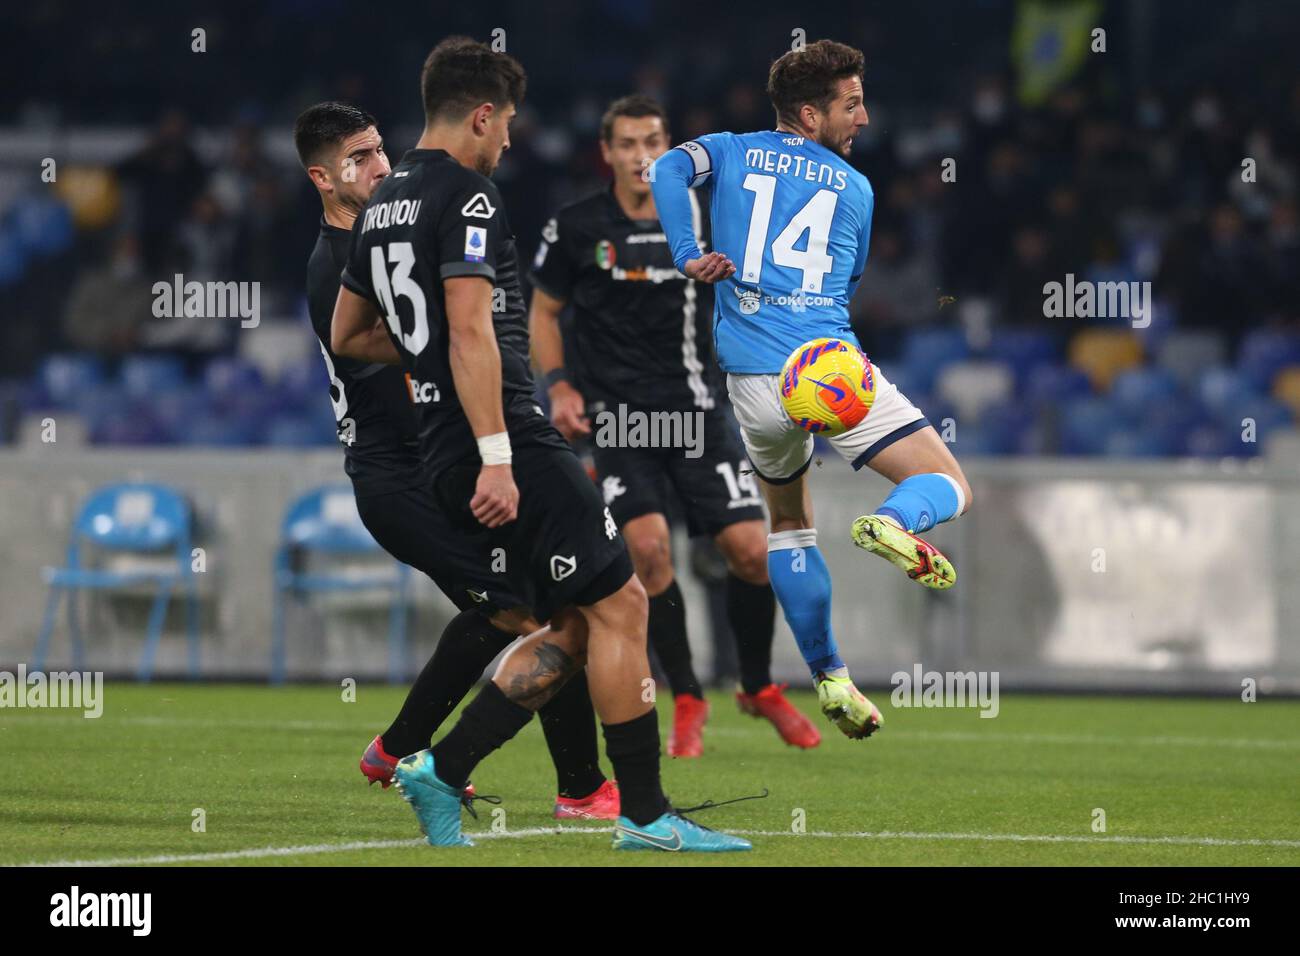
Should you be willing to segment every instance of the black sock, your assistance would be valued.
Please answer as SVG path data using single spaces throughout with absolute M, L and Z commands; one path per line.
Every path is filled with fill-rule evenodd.
M 659 732 L 656 711 L 652 709 L 645 714 L 630 721 L 613 725 L 603 725 L 607 753 L 620 789 L 621 814 L 640 827 L 655 820 L 669 809 L 668 802 L 662 791 L 659 773 L 660 747 Z
M 648 637 L 666 674 L 673 695 L 688 694 L 702 699 L 702 689 L 692 667 L 691 652 L 687 636 L 684 600 L 676 579 L 663 593 L 649 598 Z
M 381 735 L 384 751 L 392 757 L 401 758 L 428 747 L 432 735 L 482 676 L 486 666 L 515 638 L 492 625 L 485 617 L 475 611 L 464 611 L 450 621 L 443 632 L 434 653 L 417 678 L 393 724 Z
M 589 796 L 602 786 L 606 779 L 600 768 L 594 709 L 589 694 L 586 673 L 584 669 L 574 674 L 548 703 L 538 710 L 538 714 L 557 775 L 557 788 L 559 796 L 577 799 Z
M 742 689 L 746 694 L 755 694 L 771 683 L 771 660 L 776 604 L 774 592 L 769 584 L 753 585 L 729 572 L 726 584 L 726 600 L 729 623 L 736 638 Z
M 475 767 L 486 757 L 516 735 L 532 718 L 534 712 L 509 700 L 495 683 L 489 682 L 466 708 L 455 726 L 431 749 L 435 762 L 435 771 L 439 779 L 453 787 L 463 787 Z

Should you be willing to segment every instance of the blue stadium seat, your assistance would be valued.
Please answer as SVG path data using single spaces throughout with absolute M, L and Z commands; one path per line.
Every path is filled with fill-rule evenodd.
M 200 386 L 186 385 L 162 392 L 148 402 L 156 420 L 167 435 L 167 441 L 174 443 L 183 443 L 187 441 L 195 423 L 200 419 L 211 414 L 210 400 L 205 390 Z
M 13 228 L 20 242 L 35 255 L 43 257 L 54 255 L 71 247 L 75 234 L 71 213 L 64 203 L 42 192 L 18 197 L 13 203 L 10 212 Z
M 1235 369 L 1221 367 L 1204 370 L 1197 387 L 1197 397 L 1210 415 L 1220 417 L 1256 398 L 1259 394 L 1247 377 Z
M 285 401 L 295 404 L 314 397 L 323 401 L 330 386 L 328 374 L 322 360 L 318 357 L 304 361 L 292 363 L 282 369 L 276 383 L 276 388 Z
M 264 436 L 266 444 L 273 446 L 304 447 L 319 447 L 338 443 L 336 423 L 331 414 L 324 418 L 308 414 L 288 414 L 279 414 L 270 421 Z
M 1062 403 L 1070 399 L 1090 396 L 1092 392 L 1091 381 L 1083 371 L 1068 365 L 1047 365 L 1037 367 L 1031 372 L 1025 385 L 1024 394 L 1027 401 L 1035 405 L 1054 405 Z
M 989 346 L 984 351 L 987 357 L 1005 362 L 1012 370 L 1016 378 L 1018 390 L 1024 388 L 1033 372 L 1039 367 L 1052 365 L 1062 361 L 1063 345 L 1055 334 L 1036 330 L 1008 329 L 995 329 Z
M 925 391 L 930 390 L 939 371 L 948 364 L 968 357 L 971 353 L 964 331 L 959 328 L 927 328 L 910 331 L 905 341 L 899 365 L 906 366 L 915 384 Z
M 1243 340 L 1238 355 L 1238 368 L 1256 389 L 1262 392 L 1270 391 L 1275 374 L 1289 365 L 1300 364 L 1300 333 L 1274 329 L 1257 329 L 1247 334 Z
M 1219 458 L 1232 455 L 1245 455 L 1239 435 L 1229 436 L 1226 429 L 1212 423 L 1203 423 L 1191 429 L 1186 433 L 1181 451 L 1188 455 L 1203 458 Z
M 264 388 L 263 377 L 259 368 L 247 360 L 232 356 L 225 356 L 211 359 L 204 371 L 204 384 L 210 395 L 218 402 L 223 403 L 236 396 L 253 390 L 260 391 Z
M 228 447 L 258 444 L 261 437 L 261 426 L 257 421 L 244 417 L 223 414 L 206 411 L 195 418 L 179 437 L 180 443 L 191 445 Z
M 1182 432 L 1171 428 L 1154 428 L 1145 425 L 1135 428 L 1121 428 L 1110 433 L 1106 438 L 1105 453 L 1108 457 L 1119 458 L 1150 458 L 1170 456 L 1178 453 L 1182 446 Z
M 1172 401 L 1178 396 L 1179 386 L 1172 373 L 1164 369 L 1151 367 L 1140 367 L 1119 373 L 1112 384 L 1110 395 L 1130 415 L 1145 415 L 1164 404 Z
M 150 407 L 142 402 L 130 405 L 122 404 L 111 409 L 109 413 L 99 415 L 88 422 L 90 443 L 97 445 L 144 446 L 171 443 L 171 432 L 166 426 L 160 423 Z
M 998 454 L 1010 454 L 1021 453 L 1027 435 L 1035 426 L 1035 417 L 1032 410 L 1019 402 L 1010 401 L 992 406 L 985 410 L 980 423 L 987 433 L 990 447 Z
M 920 397 L 928 395 L 933 379 L 933 375 L 922 372 L 899 361 L 885 364 L 881 369 L 886 378 L 897 387 L 915 404 L 919 404 Z
M 119 372 L 119 379 L 127 394 L 134 398 L 154 400 L 163 393 L 183 387 L 186 382 L 184 361 L 174 356 L 138 354 L 125 357 L 122 361 Z
M 379 556 L 385 554 L 362 523 L 357 510 L 353 490 L 349 484 L 336 484 L 313 489 L 299 496 L 288 506 L 282 525 L 281 542 L 274 559 L 275 602 L 272 641 L 271 683 L 283 683 L 286 674 L 285 641 L 286 602 L 291 597 L 300 600 L 312 593 L 388 589 L 394 593 L 389 618 L 389 679 L 393 682 L 403 681 L 408 671 L 406 634 L 410 568 L 399 562 L 391 561 L 391 569 L 359 574 L 302 571 L 297 568 L 303 558 L 314 553 L 335 556 Z
M 29 408 L 73 409 L 77 406 L 79 393 L 100 385 L 105 381 L 104 366 L 100 359 L 92 355 L 77 353 L 57 353 L 46 357 L 42 362 L 37 373 L 34 393 L 27 403 Z
M 1293 414 L 1289 406 L 1270 398 L 1257 398 L 1249 401 L 1237 409 L 1237 413 L 1230 421 L 1224 422 L 1229 430 L 1237 429 L 1239 435 L 1247 426 L 1242 424 L 1244 419 L 1254 423 L 1254 431 L 1257 445 L 1262 445 L 1267 436 L 1277 430 L 1289 427 L 1293 421 Z
M 1068 455 L 1092 455 L 1105 453 L 1111 435 L 1129 428 L 1132 424 L 1121 408 L 1111 398 L 1098 396 L 1071 399 L 1062 407 L 1061 424 L 1061 453 Z
M 144 585 L 156 586 L 138 673 L 140 681 L 149 681 L 172 589 L 180 588 L 185 594 L 189 676 L 199 675 L 198 615 L 196 579 L 191 566 L 192 519 L 189 504 L 179 492 L 165 485 L 146 483 L 125 483 L 106 486 L 94 492 L 84 504 L 73 525 L 64 568 L 45 568 L 44 577 L 50 587 L 44 618 L 33 659 L 33 670 L 44 670 L 55 619 L 64 593 L 68 598 L 68 625 L 73 648 L 74 669 L 83 670 L 84 651 L 77 609 L 77 592 L 83 589 L 113 590 Z M 167 570 L 110 571 L 88 566 L 87 545 L 99 552 L 144 555 L 172 554 L 176 566 Z

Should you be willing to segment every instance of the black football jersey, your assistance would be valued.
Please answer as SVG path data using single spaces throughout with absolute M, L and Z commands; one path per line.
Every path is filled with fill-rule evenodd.
M 553 297 L 573 304 L 571 341 L 566 341 L 566 354 L 577 362 L 570 375 L 590 406 L 625 404 L 644 409 L 708 410 L 718 402 L 720 379 L 714 358 L 710 320 L 713 309 L 713 286 L 689 280 L 675 268 L 667 239 L 658 220 L 633 220 L 624 213 L 611 187 L 562 209 L 546 224 L 531 272 L 532 283 Z M 707 205 L 690 192 L 697 240 L 707 250 Z
M 422 471 L 418 440 L 418 421 L 402 369 L 395 366 L 367 363 L 334 355 L 330 347 L 330 327 L 350 240 L 350 231 L 327 224 L 322 218 L 320 234 L 308 262 L 307 291 L 309 317 L 318 338 L 330 380 L 330 396 L 345 452 L 345 468 L 358 495 L 383 494 L 414 487 L 422 481 Z
M 501 360 L 504 417 L 513 447 L 534 444 L 568 447 L 537 406 L 529 359 L 529 339 L 514 240 L 499 193 L 491 180 L 461 165 L 443 150 L 411 149 L 376 190 L 353 227 L 348 262 L 341 281 L 351 290 L 376 304 L 402 359 L 421 424 L 421 447 L 425 463 L 433 471 L 479 456 L 476 442 L 457 395 L 449 358 L 449 330 L 445 310 L 444 279 L 479 275 L 493 284 L 492 317 Z

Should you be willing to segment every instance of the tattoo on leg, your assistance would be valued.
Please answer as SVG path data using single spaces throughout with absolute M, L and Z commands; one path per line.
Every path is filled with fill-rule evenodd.
M 559 646 L 542 641 L 534 649 L 536 661 L 531 672 L 514 674 L 511 678 L 509 685 L 505 690 L 506 697 L 515 703 L 535 711 L 545 704 L 562 687 L 564 683 L 581 665 Z

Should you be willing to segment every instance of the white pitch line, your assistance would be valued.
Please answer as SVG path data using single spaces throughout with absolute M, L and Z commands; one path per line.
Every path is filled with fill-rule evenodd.
M 882 739 L 928 740 L 977 743 L 1012 742 L 1031 744 L 1069 744 L 1073 745 L 1230 747 L 1239 749 L 1284 750 L 1300 749 L 1300 740 L 1255 738 L 1160 735 L 1127 736 L 1024 732 L 899 730 Z M 99 726 L 155 726 L 218 729 L 240 728 L 273 731 L 343 731 L 360 732 L 356 722 L 299 720 L 271 721 L 250 718 L 230 718 L 216 719 L 152 716 L 110 716 L 93 721 Z M 753 728 L 733 727 L 706 728 L 707 735 L 722 737 L 746 737 L 769 736 L 769 731 L 759 725 Z M 87 723 L 85 718 L 68 715 L 51 715 L 46 713 L 21 715 L 11 712 L 4 717 L 16 717 L 15 724 L 26 720 L 46 722 Z
M 1300 740 L 1287 740 L 1260 738 L 1229 738 L 1147 735 L 1131 737 L 1027 732 L 1023 733 L 990 731 L 986 732 L 960 731 L 922 731 L 899 731 L 900 737 L 961 742 L 1009 742 L 1078 744 L 1082 745 L 1103 744 L 1108 745 L 1193 746 L 1197 747 L 1220 746 L 1248 749 L 1300 749 Z
M 806 837 L 821 839 L 899 840 L 930 841 L 955 840 L 981 842 L 1159 845 L 1220 847 L 1255 847 L 1300 848 L 1300 840 L 1162 836 L 1101 836 L 948 832 L 866 831 L 840 833 L 827 831 L 806 832 L 749 830 L 726 830 L 735 835 L 768 838 Z M 258 848 L 230 851 L 145 857 L 35 862 L 20 865 L 28 867 L 92 867 L 150 865 L 312 855 L 357 850 L 424 847 L 424 840 L 409 839 Z M 475 840 L 513 839 L 571 834 L 609 835 L 613 827 L 554 826 L 507 831 L 466 832 Z

